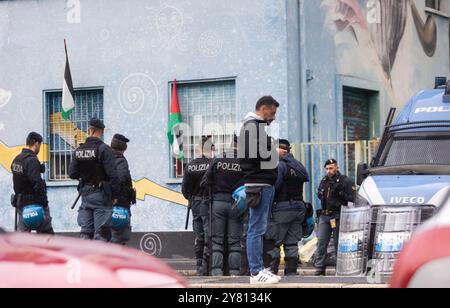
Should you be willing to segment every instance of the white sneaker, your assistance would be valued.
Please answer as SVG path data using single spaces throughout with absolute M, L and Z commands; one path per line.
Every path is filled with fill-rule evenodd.
M 250 277 L 250 284 L 278 284 L 279 282 L 279 280 L 272 275 L 270 275 L 265 271 L 263 270 L 258 273 L 258 275 Z
M 280 282 L 282 279 L 282 277 L 277 275 L 270 271 L 272 270 L 269 269 L 264 269 L 263 271 L 269 275 L 275 278 Z

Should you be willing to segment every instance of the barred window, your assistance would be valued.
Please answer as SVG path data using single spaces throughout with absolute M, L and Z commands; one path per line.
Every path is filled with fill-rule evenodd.
M 185 136 L 183 143 L 184 160 L 180 161 L 172 156 L 172 172 L 171 176 L 175 178 L 181 178 L 184 174 L 184 167 L 193 159 L 201 156 L 201 149 L 200 145 L 203 137 L 211 136 L 215 147 L 215 151 L 221 151 L 230 145 L 236 132 L 235 130 L 236 116 L 236 92 L 234 79 L 226 79 L 228 80 L 192 82 L 177 82 L 177 90 L 183 122 L 191 128 L 190 136 Z M 170 87 L 172 90 L 172 83 Z
M 48 174 L 48 180 L 53 181 L 61 181 L 70 180 L 68 173 L 73 151 L 86 140 L 89 124 L 89 120 L 94 117 L 104 120 L 103 107 L 103 89 L 90 89 L 86 90 L 75 90 L 75 109 L 70 116 L 69 120 L 65 121 L 61 116 L 62 104 L 62 91 L 52 92 L 45 92 L 45 97 L 47 121 L 46 140 L 49 149 Z

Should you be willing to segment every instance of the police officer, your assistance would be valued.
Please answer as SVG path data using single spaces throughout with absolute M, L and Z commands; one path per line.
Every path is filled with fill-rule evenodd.
M 237 276 L 240 274 L 241 260 L 241 238 L 243 226 L 238 207 L 233 207 L 234 201 L 232 197 L 232 193 L 243 184 L 243 176 L 240 161 L 237 156 L 237 135 L 233 142 L 231 149 L 224 153 L 223 157 L 213 159 L 203 179 L 202 185 L 208 188 L 212 192 L 213 204 L 212 208 L 213 212 L 212 217 L 212 239 L 213 243 L 212 268 L 211 276 L 224 276 L 224 268 L 228 269 L 230 276 Z M 227 243 L 228 261 L 223 261 L 226 257 L 225 250 L 225 243 Z
M 115 134 L 111 142 L 111 147 L 115 157 L 115 165 L 120 184 L 120 191 L 117 203 L 117 205 L 126 210 L 128 214 L 128 225 L 125 227 L 116 229 L 113 224 L 111 242 L 116 244 L 125 245 L 130 240 L 131 234 L 131 211 L 130 209 L 131 205 L 136 203 L 136 194 L 133 185 L 128 163 L 124 155 L 124 154 L 127 149 L 127 144 L 131 141 L 124 136 L 119 134 Z
M 18 222 L 18 231 L 25 232 L 33 231 L 25 223 L 22 215 L 24 207 L 31 205 L 37 205 L 43 207 L 44 218 L 42 223 L 35 231 L 42 234 L 54 234 L 48 203 L 46 188 L 46 184 L 41 175 L 46 169 L 41 165 L 37 156 L 39 154 L 43 140 L 42 136 L 32 131 L 28 136 L 26 142 L 27 147 L 23 149 L 21 153 L 13 161 L 11 167 L 13 175 L 13 182 L 15 194 L 13 204 L 18 212 L 19 221 Z
M 322 180 L 318 189 L 318 197 L 321 201 L 321 210 L 318 211 L 319 222 L 318 231 L 318 244 L 316 254 L 315 266 L 316 270 L 316 276 L 325 276 L 326 272 L 326 265 L 327 249 L 332 235 L 333 235 L 335 246 L 335 250 L 337 253 L 339 230 L 340 211 L 342 206 L 347 206 L 349 202 L 354 202 L 354 186 L 352 180 L 339 172 L 338 162 L 334 159 L 330 159 L 325 163 L 325 167 L 327 174 Z
M 212 144 L 209 138 L 202 138 L 201 149 L 202 156 L 193 160 L 186 165 L 182 185 L 182 194 L 189 202 L 189 207 L 192 211 L 193 219 L 193 229 L 195 236 L 195 249 L 197 272 L 197 276 L 207 276 L 209 271 L 208 259 L 209 253 L 209 249 L 208 245 L 209 235 L 208 231 L 209 227 L 209 205 L 210 191 L 201 186 L 201 182 L 205 174 L 209 167 L 212 157 Z M 211 147 L 208 148 L 209 143 Z
M 297 275 L 298 262 L 299 258 L 298 243 L 302 238 L 303 227 L 303 223 L 305 219 L 306 207 L 303 198 L 303 187 L 305 182 L 309 182 L 309 177 L 305 168 L 300 162 L 295 159 L 291 153 L 291 146 L 288 140 L 279 140 L 279 148 L 287 151 L 280 154 L 280 161 L 278 167 L 278 177 L 275 186 L 276 191 L 275 196 L 270 223 L 265 238 L 265 266 L 271 270 L 274 274 L 278 274 L 280 259 L 280 250 L 282 245 L 284 246 L 285 258 L 285 276 Z
M 92 239 L 105 242 L 111 241 L 111 228 L 112 208 L 113 204 L 117 204 L 120 193 L 120 183 L 117 174 L 114 155 L 112 149 L 101 140 L 104 133 L 105 126 L 101 120 L 95 118 L 90 120 L 88 132 L 89 136 L 84 144 L 75 150 L 70 166 L 69 174 L 70 178 L 80 180 L 79 191 L 82 197 L 82 202 L 78 214 L 78 223 L 81 228 L 80 237 L 83 239 Z

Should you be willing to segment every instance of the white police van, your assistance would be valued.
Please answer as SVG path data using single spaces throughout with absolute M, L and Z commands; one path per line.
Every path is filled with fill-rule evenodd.
M 362 164 L 358 166 L 357 182 L 360 187 L 357 194 L 354 207 L 344 208 L 341 215 L 341 224 L 337 265 L 337 274 L 344 276 L 371 274 L 375 273 L 382 276 L 388 276 L 392 273 L 394 262 L 406 242 L 419 225 L 435 214 L 441 204 L 450 197 L 450 81 L 445 78 L 436 78 L 436 89 L 422 91 L 414 96 L 394 122 L 395 108 L 390 111 L 383 137 L 376 155 L 370 165 Z

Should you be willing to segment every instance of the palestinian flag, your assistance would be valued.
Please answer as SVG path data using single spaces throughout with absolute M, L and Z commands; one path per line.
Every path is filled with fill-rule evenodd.
M 169 140 L 170 145 L 172 145 L 173 150 L 174 154 L 179 160 L 183 160 L 184 158 L 182 146 L 178 139 L 181 135 L 181 131 L 179 130 L 179 126 L 182 122 L 182 116 L 180 111 L 180 107 L 178 97 L 176 80 L 174 80 L 172 92 L 170 111 L 169 120 L 167 131 L 167 135 Z
M 67 51 L 66 40 L 64 40 L 65 47 L 66 61 L 64 77 L 63 91 L 62 96 L 62 116 L 64 120 L 68 120 L 75 107 L 75 102 L 74 98 L 75 98 L 71 74 Z

